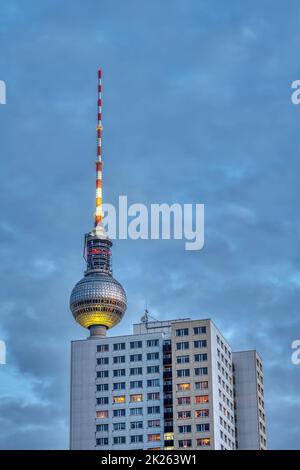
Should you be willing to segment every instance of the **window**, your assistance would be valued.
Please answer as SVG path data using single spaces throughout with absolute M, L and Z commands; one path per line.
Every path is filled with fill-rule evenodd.
M 194 341 L 194 348 L 206 348 L 207 346 L 207 340 L 198 340 Z
M 142 375 L 143 371 L 142 373 L 142 367 L 137 367 L 135 368 L 130 368 L 130 375 Z
M 206 334 L 206 326 L 202 326 L 200 327 L 194 327 L 194 335 Z
M 121 431 L 126 430 L 126 423 L 124 422 L 120 422 L 118 423 L 114 423 L 113 426 L 113 430 L 116 431 Z
M 97 384 L 97 392 L 108 391 L 108 384 Z
M 113 377 L 118 377 L 125 376 L 126 372 L 126 370 L 124 369 L 115 369 L 113 372 Z
M 113 350 L 116 351 L 125 350 L 126 345 L 124 344 L 126 343 L 115 343 L 113 346 Z
M 122 404 L 126 402 L 126 398 L 125 395 L 120 395 L 122 396 L 114 396 L 113 399 L 113 403 L 116 404 Z
M 158 360 L 159 358 L 159 352 L 154 352 L 150 353 L 147 353 L 147 360 Z
M 190 361 L 190 359 L 188 355 L 184 356 L 177 356 L 177 364 L 182 364 L 189 363 Z
M 141 394 L 133 394 L 131 395 L 130 396 L 130 402 L 142 402 L 143 400 L 143 395 Z
M 178 370 L 177 371 L 177 376 L 178 378 L 183 377 L 189 377 L 190 375 L 190 370 L 188 369 L 180 369 Z
M 204 403 L 208 403 L 209 401 L 209 397 L 208 395 L 204 395 L 202 396 L 195 396 L 195 403 L 197 404 Z
M 132 341 L 134 342 L 130 342 L 130 349 L 135 349 L 142 348 L 142 341 Z
M 195 389 L 198 390 L 208 389 L 208 381 L 202 381 L 200 382 L 196 382 L 195 385 Z
M 130 362 L 133 362 L 142 361 L 142 354 L 132 354 L 134 355 L 130 355 Z
M 107 446 L 108 444 L 108 438 L 97 438 L 96 441 L 96 445 L 99 446 Z
M 190 439 L 186 439 L 188 440 L 180 440 L 178 441 L 179 447 L 180 448 L 187 448 L 192 446 L 192 440 Z
M 135 416 L 142 415 L 143 413 L 143 408 L 130 408 L 130 414 L 131 416 Z
M 143 435 L 132 435 L 131 438 L 131 443 L 139 443 L 143 442 Z
M 191 417 L 191 411 L 189 410 L 185 411 L 182 411 L 178 412 L 177 417 L 179 419 L 190 419 Z
M 117 356 L 113 357 L 113 362 L 114 364 L 125 363 L 125 356 Z
M 130 389 L 141 388 L 142 388 L 143 384 L 144 383 L 140 380 L 136 381 L 131 381 L 130 384 Z
M 148 434 L 147 438 L 148 442 L 159 441 L 160 441 L 160 434 Z
M 160 420 L 158 419 L 156 420 L 149 420 L 148 423 L 148 427 L 151 428 L 160 427 Z
M 199 432 L 209 431 L 209 423 L 200 423 L 202 424 L 197 424 L 196 427 L 196 431 Z
M 190 397 L 180 397 L 176 400 L 178 401 L 178 405 L 189 405 L 190 403 Z
M 148 379 L 147 382 L 147 387 L 159 387 L 160 385 L 160 380 L 158 379 Z
M 191 425 L 182 425 L 184 426 L 179 426 L 178 429 L 178 431 L 180 434 L 185 433 L 190 433 L 191 431 Z
M 143 429 L 143 421 L 133 421 L 135 422 L 131 422 L 130 425 L 130 429 Z
M 97 405 L 107 405 L 108 403 L 108 397 L 101 397 L 96 399 L 97 401 Z
M 96 432 L 107 432 L 109 429 L 108 424 L 98 424 L 100 425 L 96 425 Z
M 100 370 L 102 371 L 97 371 L 97 378 L 108 378 L 109 374 L 109 371 L 107 370 Z
M 160 400 L 160 393 L 158 392 L 150 392 L 152 393 L 148 393 L 147 396 L 147 400 L 149 401 L 153 400 L 151 401 L 156 400 Z
M 199 418 L 208 417 L 209 415 L 209 409 L 203 409 L 199 410 L 196 410 L 195 413 L 195 418 Z
M 189 332 L 188 328 L 183 328 L 179 329 L 176 329 L 176 336 L 188 336 Z
M 113 383 L 113 390 L 125 390 L 126 385 L 125 382 L 121 382 L 117 383 Z
M 179 383 L 181 384 L 177 384 L 177 390 L 180 391 L 186 391 L 190 390 L 190 383 Z
M 118 445 L 127 443 L 126 442 L 126 437 L 124 436 L 116 436 L 118 437 L 114 437 L 113 440 L 113 444 Z
M 109 415 L 108 410 L 100 410 L 102 411 L 97 411 L 96 414 L 96 418 L 99 419 L 104 419 L 108 418 Z
M 102 345 L 97 345 L 97 352 L 108 352 L 109 350 L 109 344 L 100 344 Z
M 150 339 L 152 340 L 147 340 L 147 347 L 158 347 L 159 345 L 159 340 L 157 339 Z
M 113 410 L 113 417 L 124 417 L 126 414 L 126 410 L 124 409 L 115 409 L 117 410 Z
M 194 358 L 196 362 L 207 361 L 208 356 L 207 355 L 206 353 L 202 354 L 196 354 L 194 357 Z
M 196 442 L 197 446 L 201 447 L 206 446 L 210 446 L 210 438 L 199 438 L 201 439 L 196 439 Z
M 176 345 L 176 349 L 179 350 L 185 350 L 189 349 L 189 342 L 177 342 Z
M 201 367 L 199 368 L 195 368 L 195 374 L 196 376 L 203 375 L 207 375 L 208 373 L 208 368 L 206 367 Z
M 159 373 L 159 366 L 157 365 L 155 366 L 148 366 L 147 368 L 147 372 L 148 374 L 155 373 Z
M 160 412 L 160 406 L 150 406 L 152 407 L 148 407 L 147 410 L 148 414 L 159 414 Z
M 109 361 L 109 358 L 107 357 L 100 357 L 102 358 L 97 358 L 97 365 L 108 365 Z

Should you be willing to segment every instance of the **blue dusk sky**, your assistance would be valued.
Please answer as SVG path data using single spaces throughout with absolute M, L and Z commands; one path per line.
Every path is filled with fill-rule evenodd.
M 83 273 L 83 235 L 92 228 L 94 210 L 97 68 L 103 68 L 103 118 L 104 200 L 116 204 L 120 195 L 128 195 L 128 203 L 205 203 L 205 245 L 201 251 L 186 251 L 182 240 L 116 240 L 113 249 L 114 276 L 124 285 L 128 298 L 128 309 L 123 320 L 110 334 L 129 334 L 143 313 L 146 303 L 151 314 L 161 320 L 184 317 L 213 319 L 235 350 L 256 348 L 264 360 L 268 448 L 299 448 L 300 426 L 300 367 L 291 363 L 291 342 L 300 338 L 300 213 L 299 208 L 300 140 L 300 108 L 291 103 L 291 83 L 300 77 L 300 3 L 296 0 L 188 0 L 85 0 L 0 0 L 0 79 L 5 81 L 7 89 L 6 105 L 0 105 L 1 208 L 0 225 L 0 338 L 7 344 L 7 365 L 0 365 L 0 448 L 5 449 L 68 449 L 69 427 L 69 382 L 70 340 L 86 338 L 87 332 L 75 323 L 68 306 L 70 292 Z

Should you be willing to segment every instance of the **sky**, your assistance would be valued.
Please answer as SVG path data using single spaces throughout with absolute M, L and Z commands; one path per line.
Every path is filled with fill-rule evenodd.
M 69 444 L 69 384 L 70 340 L 86 338 L 87 332 L 75 322 L 69 310 L 69 296 L 74 284 L 84 275 L 83 236 L 93 225 L 95 175 L 97 67 L 103 70 L 103 126 L 104 200 L 116 205 L 119 195 L 127 195 L 129 203 L 201 203 L 205 205 L 205 244 L 201 251 L 186 251 L 181 240 L 116 240 L 113 249 L 114 276 L 124 285 L 128 299 L 128 309 L 122 322 L 112 331 L 112 335 L 131 334 L 132 323 L 139 321 L 145 307 L 158 319 L 191 318 L 212 318 L 235 350 L 257 349 L 264 360 L 268 447 L 272 449 L 299 449 L 300 423 L 300 367 L 291 362 L 291 342 L 300 338 L 299 154 L 300 107 L 291 103 L 291 83 L 299 78 L 300 6 L 299 1 L 239 0 L 151 0 L 85 0 L 2 0 L 0 6 L 0 79 L 6 82 L 6 105 L 0 105 L 0 338 L 7 343 L 7 365 L 0 365 L 0 449 L 66 449 Z

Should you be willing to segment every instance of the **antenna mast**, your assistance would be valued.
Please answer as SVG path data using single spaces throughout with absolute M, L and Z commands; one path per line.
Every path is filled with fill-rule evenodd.
M 96 129 L 97 133 L 97 149 L 96 172 L 96 201 L 95 224 L 96 229 L 99 225 L 102 229 L 103 212 L 102 203 L 102 157 L 101 153 L 102 147 L 102 100 L 101 96 L 102 90 L 102 71 L 100 68 L 98 71 L 98 110 L 97 125 Z

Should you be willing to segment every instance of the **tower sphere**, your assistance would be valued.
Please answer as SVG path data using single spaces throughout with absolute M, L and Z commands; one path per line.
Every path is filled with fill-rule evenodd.
M 95 273 L 82 278 L 74 287 L 70 299 L 70 308 L 75 319 L 80 325 L 86 328 L 97 325 L 105 326 L 108 329 L 116 325 L 123 317 L 126 310 L 127 301 L 125 291 L 119 282 L 112 277 L 101 273 Z

